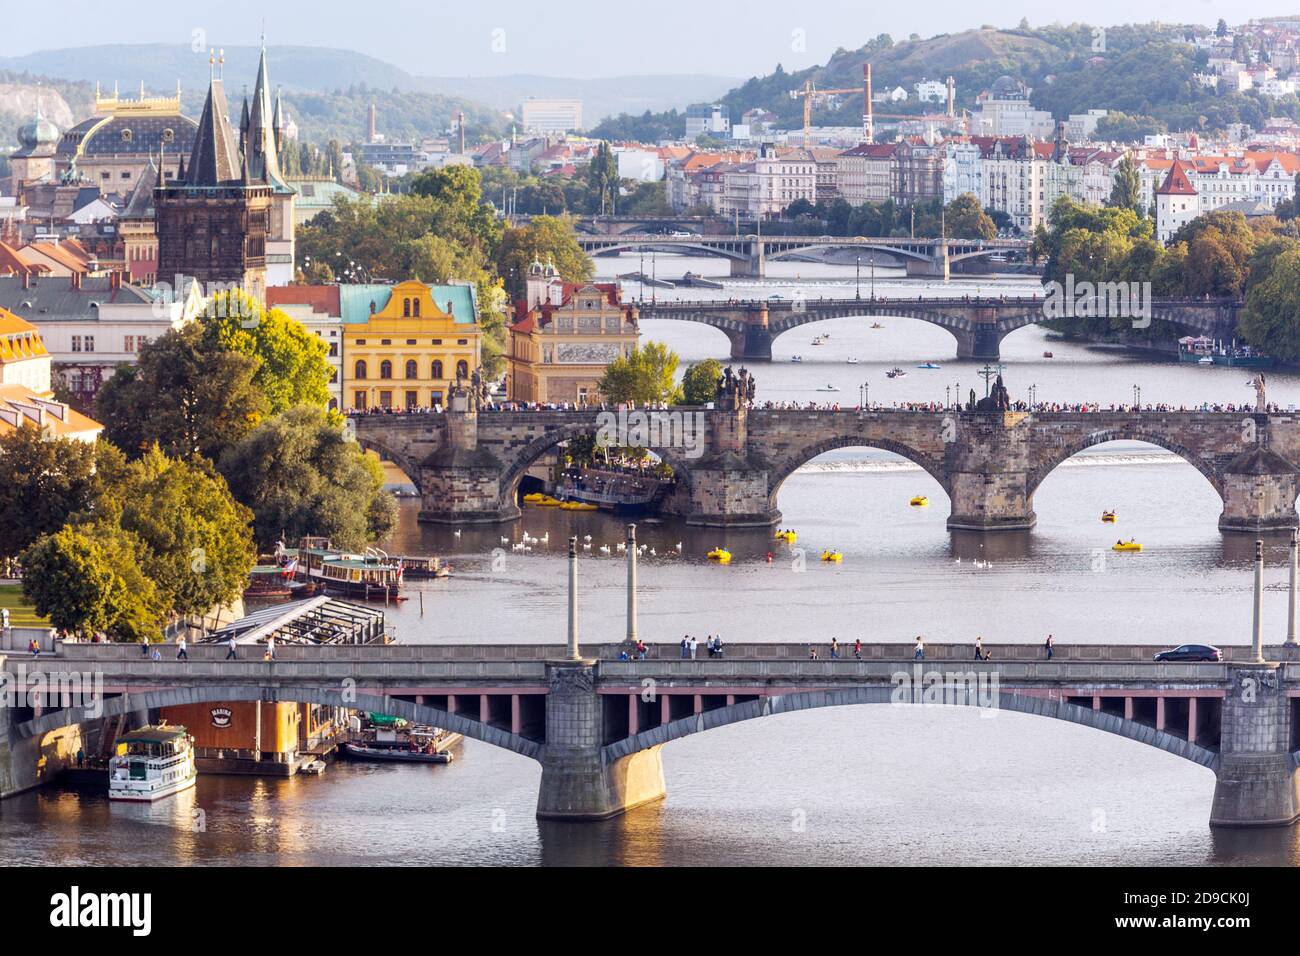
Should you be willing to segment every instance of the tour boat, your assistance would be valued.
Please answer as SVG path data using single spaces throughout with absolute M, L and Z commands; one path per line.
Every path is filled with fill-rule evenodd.
M 401 556 L 391 559 L 400 563 L 403 570 L 403 578 L 419 578 L 424 579 L 443 578 L 448 576 L 451 568 L 439 558 L 434 556 Z
M 802 363 L 803 360 L 801 355 L 793 355 L 790 360 L 793 363 Z
M 827 550 L 822 552 L 821 556 L 821 560 L 825 562 L 838 563 L 842 562 L 842 553 L 837 550 Z
M 109 799 L 116 800 L 151 802 L 191 788 L 196 784 L 197 771 L 193 749 L 193 739 L 184 726 L 147 726 L 116 738 L 116 752 L 109 762 Z
M 1050 359 L 1054 358 L 1053 352 L 1049 351 L 1043 351 L 1043 358 Z
M 817 336 L 812 340 L 810 344 L 814 346 L 821 346 L 824 342 L 824 338 L 821 336 Z
M 837 392 L 840 390 L 832 384 L 828 384 L 824 387 L 820 387 L 816 390 L 819 392 Z
M 732 556 L 729 551 L 720 547 L 718 547 L 707 553 L 707 558 L 724 564 L 729 562 Z
M 1101 517 L 1102 522 L 1107 523 L 1115 523 L 1117 520 L 1117 515 L 1115 511 L 1103 511 Z
M 1143 550 L 1143 546 L 1131 538 L 1128 542 L 1118 541 L 1111 547 L 1115 551 L 1126 551 L 1139 552 Z
M 900 368 L 895 367 L 885 373 L 887 378 L 900 378 L 906 376 L 906 372 Z
M 923 495 L 918 495 L 910 498 L 909 505 L 917 507 L 924 507 L 929 505 L 928 497 Z
M 855 357 L 851 357 L 847 359 L 847 364 L 854 365 L 859 364 L 859 360 Z

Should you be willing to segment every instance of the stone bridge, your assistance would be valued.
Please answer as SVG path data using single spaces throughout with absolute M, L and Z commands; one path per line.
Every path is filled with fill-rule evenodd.
M 958 359 L 998 360 L 1002 339 L 1015 330 L 1048 320 L 1044 297 L 1036 296 L 1006 298 L 938 297 L 858 297 L 847 299 L 795 298 L 737 302 L 715 301 L 667 301 L 638 304 L 640 318 L 694 322 L 715 327 L 728 336 L 733 360 L 771 361 L 773 341 L 782 333 L 807 324 L 836 318 L 884 316 L 914 318 L 944 328 L 956 338 Z M 1227 340 L 1234 336 L 1241 303 L 1233 299 L 1164 299 L 1151 300 L 1151 318 L 1175 324 L 1193 333 Z
M 1293 414 L 1253 414 L 1210 412 L 994 412 L 828 409 L 675 408 L 665 411 L 614 413 L 592 408 L 572 410 L 475 411 L 458 395 L 447 413 L 355 414 L 350 427 L 358 442 L 400 465 L 423 496 L 422 521 L 457 524 L 505 521 L 519 516 L 518 483 L 531 464 L 557 445 L 602 427 L 649 425 L 644 442 L 674 468 L 676 483 L 659 510 L 699 526 L 764 527 L 782 522 L 777 500 L 785 479 L 810 460 L 835 448 L 860 446 L 892 451 L 922 468 L 942 487 L 950 502 L 949 528 L 980 531 L 1023 530 L 1034 526 L 1033 494 L 1052 469 L 1084 449 L 1112 440 L 1146 441 L 1179 455 L 1203 474 L 1223 500 L 1220 529 L 1255 533 L 1296 527 L 1300 472 L 1300 418 Z
M 1211 824 L 1245 826 L 1290 824 L 1300 813 L 1297 779 L 1300 664 L 1251 662 L 1248 647 L 1230 647 L 1224 664 L 1152 663 L 1153 646 L 1071 645 L 1048 662 L 1037 645 L 989 645 L 993 661 L 972 661 L 972 645 L 929 645 L 925 662 L 914 661 L 906 644 L 872 644 L 860 659 L 806 660 L 806 644 L 730 644 L 724 658 L 681 660 L 676 644 L 655 645 L 648 660 L 616 661 L 617 644 L 592 647 L 595 658 L 566 659 L 564 648 L 538 645 L 281 646 L 278 661 L 224 660 L 225 647 L 193 646 L 190 661 L 143 659 L 133 646 L 60 644 L 55 654 L 36 660 L 0 656 L 4 688 L 25 706 L 0 707 L 0 793 L 12 792 L 16 762 L 43 763 L 44 748 L 63 728 L 130 714 L 140 723 L 165 706 L 230 701 L 297 701 L 384 713 L 445 728 L 538 761 L 542 767 L 538 817 L 574 820 L 603 819 L 665 795 L 660 749 L 673 740 L 743 721 L 816 708 L 876 703 L 910 708 L 972 706 L 1014 711 L 1092 727 L 1183 757 L 1217 774 Z M 1266 647 L 1268 660 L 1286 661 L 1296 648 Z M 75 696 L 92 685 L 98 694 L 92 699 Z
M 731 276 L 757 278 L 764 277 L 767 260 L 810 255 L 831 250 L 850 249 L 872 254 L 884 254 L 903 263 L 909 276 L 948 278 L 952 267 L 964 261 L 1000 254 L 1023 254 L 1029 247 L 1028 240 L 987 240 L 784 236 L 721 236 L 693 235 L 684 237 L 650 233 L 626 233 L 620 235 L 576 236 L 580 247 L 591 256 L 641 250 L 652 250 L 689 255 L 720 257 L 729 260 Z

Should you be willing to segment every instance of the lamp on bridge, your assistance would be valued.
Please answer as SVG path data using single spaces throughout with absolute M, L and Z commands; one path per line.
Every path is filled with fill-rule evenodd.
M 1300 551 L 1300 530 L 1293 529 L 1289 545 L 1289 589 L 1287 635 L 1284 646 L 1291 647 L 1297 646 L 1296 628 L 1297 608 L 1297 593 L 1298 551 Z
M 636 527 L 635 523 L 629 523 L 626 528 L 626 540 L 625 544 L 627 565 L 627 632 L 626 637 L 629 644 L 635 646 L 638 639 L 637 632 L 637 560 Z
M 1263 663 L 1264 659 L 1262 651 L 1262 613 L 1263 591 L 1263 541 L 1257 538 L 1255 549 L 1252 642 L 1252 663 Z
M 577 613 L 577 550 L 578 540 L 576 535 L 569 537 L 568 572 L 568 655 L 570 660 L 577 661 L 581 660 L 578 642 Z

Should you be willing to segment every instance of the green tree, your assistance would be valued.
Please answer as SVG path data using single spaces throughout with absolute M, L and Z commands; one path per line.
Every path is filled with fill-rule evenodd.
M 327 535 L 339 547 L 357 549 L 389 532 L 397 514 L 392 496 L 383 490 L 384 476 L 378 460 L 366 455 L 357 443 L 346 438 L 338 419 L 317 408 L 302 406 L 268 419 L 223 454 L 219 466 L 237 499 L 252 508 L 255 541 L 267 548 L 283 537 L 292 542 L 305 535 Z
M 86 637 L 100 632 L 117 641 L 160 640 L 167 607 L 153 581 L 144 573 L 137 561 L 135 543 L 129 534 L 110 524 L 99 526 L 67 527 L 37 539 L 23 554 L 23 594 L 34 603 L 37 613 L 48 617 L 55 628 Z
M 87 443 L 57 438 L 45 438 L 34 425 L 26 425 L 0 437 L 0 556 L 14 558 L 42 535 L 56 532 L 75 514 L 86 510 L 92 503 L 95 486 L 95 447 Z
M 106 490 L 108 498 L 99 508 L 101 522 L 115 520 L 133 538 L 140 567 L 154 584 L 167 607 L 185 615 L 199 615 L 232 602 L 245 588 L 256 557 L 249 528 L 253 513 L 233 499 L 226 482 L 205 459 L 190 462 L 164 456 L 155 445 L 139 461 L 111 468 Z
M 204 347 L 212 352 L 229 351 L 261 360 L 253 381 L 266 397 L 269 412 L 276 413 L 299 404 L 327 405 L 332 368 L 328 359 L 328 347 L 322 339 L 310 333 L 302 324 L 278 309 L 265 310 L 260 303 L 238 289 L 214 295 L 201 318 L 204 331 Z
M 504 234 L 496 260 L 496 272 L 505 280 L 505 287 L 512 300 L 524 297 L 528 271 L 533 262 L 550 263 L 555 266 L 561 278 L 570 282 L 587 282 L 593 277 L 594 270 L 590 259 L 578 244 L 571 219 L 544 216 L 533 219 L 527 226 L 508 228 Z
M 692 406 L 705 405 L 716 399 L 718 381 L 723 371 L 721 363 L 717 360 L 710 358 L 702 362 L 691 365 L 683 376 L 683 403 Z
M 657 404 L 676 404 L 682 400 L 682 388 L 675 382 L 679 356 L 662 343 L 649 342 L 636 348 L 625 358 L 617 358 L 608 365 L 598 387 L 605 399 L 612 403 L 631 402 Z
M 1127 208 L 1141 215 L 1143 211 L 1141 196 L 1141 180 L 1137 166 L 1130 154 L 1125 154 L 1117 164 L 1111 193 L 1107 205 L 1119 208 Z
M 1285 237 L 1268 241 L 1256 252 L 1252 264 L 1250 287 L 1246 294 L 1244 307 L 1239 325 L 1239 331 L 1246 341 L 1282 361 L 1293 362 L 1300 358 L 1300 324 L 1295 320 L 1300 311 L 1300 242 Z
M 997 232 L 994 222 L 981 206 L 977 197 L 968 193 L 958 197 L 946 206 L 944 219 L 948 236 L 953 238 L 970 239 L 993 239 Z
M 97 417 L 104 425 L 107 439 L 136 457 L 156 443 L 169 455 L 189 458 L 199 454 L 214 459 L 227 444 L 237 440 L 258 424 L 268 407 L 267 399 L 255 383 L 261 359 L 235 352 L 213 351 L 205 347 L 203 326 L 196 322 L 164 334 L 140 350 L 137 366 L 122 366 L 101 389 L 96 401 Z

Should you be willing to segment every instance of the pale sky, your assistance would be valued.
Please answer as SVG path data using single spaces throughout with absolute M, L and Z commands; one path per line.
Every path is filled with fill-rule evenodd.
M 868 0 L 819 0 L 803 4 L 780 0 L 391 0 L 370 6 L 351 0 L 279 0 L 188 0 L 180 5 L 138 0 L 62 0 L 49 8 L 24 4 L 22 13 L 5 15 L 0 33 L 0 56 L 103 43 L 162 42 L 189 46 L 195 29 L 204 30 L 210 46 L 255 44 L 264 20 L 269 43 L 347 48 L 383 59 L 420 76 L 489 76 L 522 73 L 583 78 L 635 74 L 704 73 L 744 77 L 768 72 L 778 61 L 791 70 L 823 62 L 839 46 L 854 48 L 883 31 L 900 40 L 915 32 L 925 37 L 989 24 L 1013 28 L 1025 16 L 1034 25 L 1083 19 L 1094 25 L 1152 21 L 1214 23 L 1221 16 L 1233 24 L 1254 17 L 1300 13 L 1298 0 L 1091 0 L 1087 4 L 1022 0 L 930 0 L 910 4 Z

